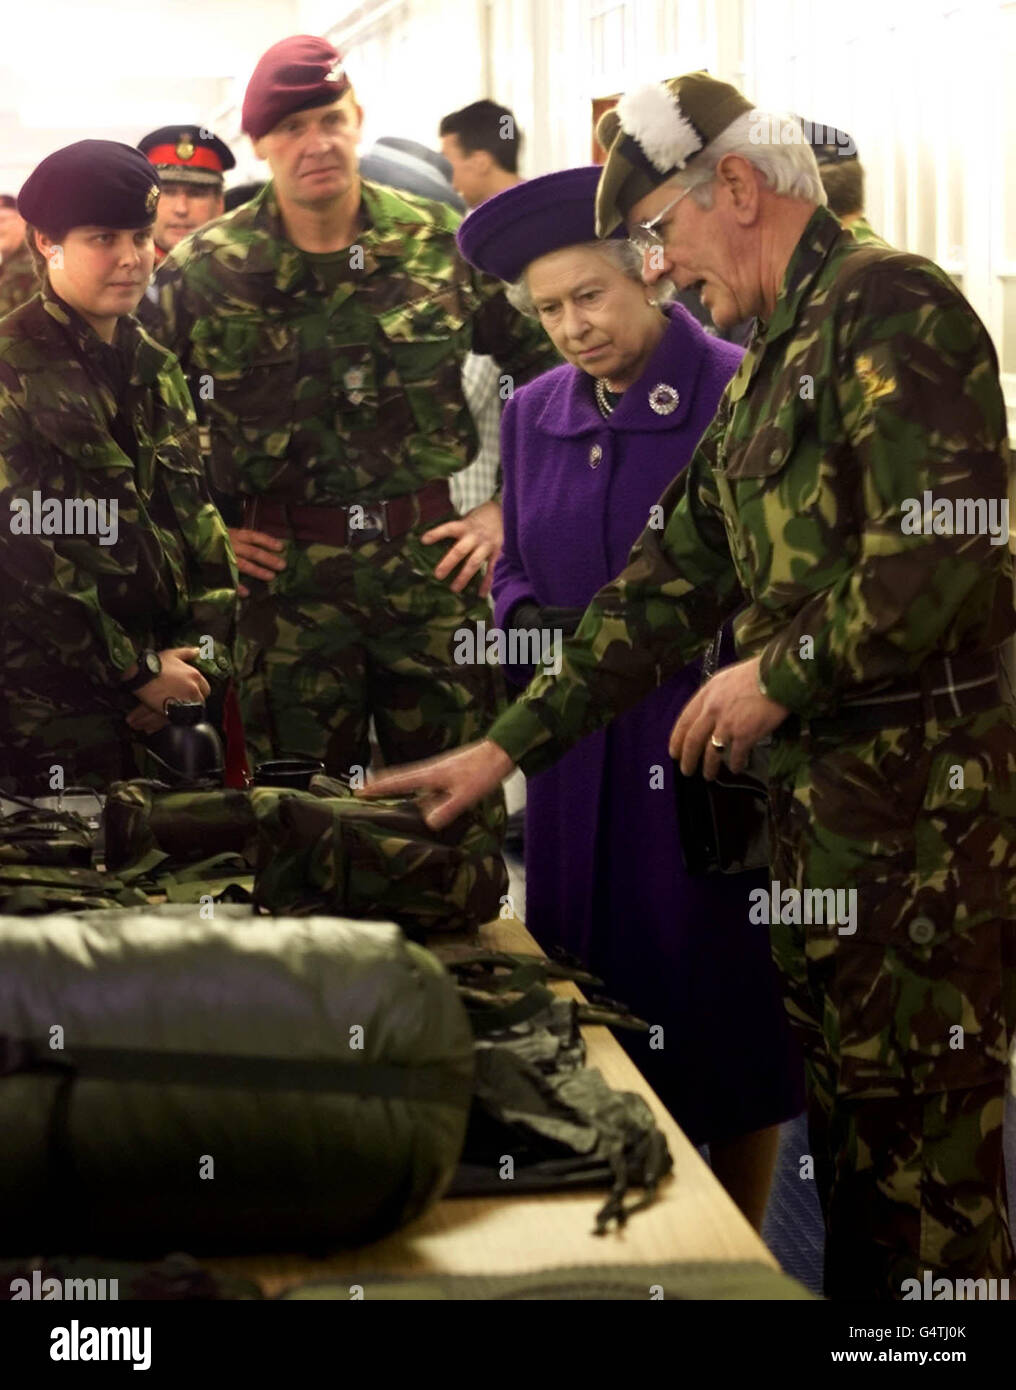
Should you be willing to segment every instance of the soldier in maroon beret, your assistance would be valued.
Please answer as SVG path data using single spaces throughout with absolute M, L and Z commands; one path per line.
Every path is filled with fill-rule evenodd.
M 323 38 L 301 34 L 275 44 L 257 63 L 242 105 L 242 125 L 272 178 L 254 198 L 195 232 L 171 252 L 155 277 L 161 323 L 152 331 L 178 358 L 197 388 L 209 429 L 211 480 L 229 523 L 242 577 L 243 711 L 249 747 L 259 760 L 302 754 L 323 760 L 330 774 L 364 775 L 371 758 L 371 720 L 386 763 L 401 762 L 464 743 L 498 705 L 501 677 L 489 663 L 460 664 L 455 633 L 490 618 L 487 596 L 502 537 L 500 505 L 492 500 L 459 515 L 448 484 L 472 459 L 478 442 L 462 386 L 462 365 L 471 350 L 497 358 L 503 392 L 557 360 L 540 328 L 512 311 L 498 282 L 465 264 L 454 243 L 459 217 L 449 206 L 362 178 L 356 152 L 364 117 L 339 52 Z

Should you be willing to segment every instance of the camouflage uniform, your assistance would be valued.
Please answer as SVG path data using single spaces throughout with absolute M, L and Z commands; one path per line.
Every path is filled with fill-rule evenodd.
M 4 257 L 0 263 L 0 319 L 8 314 L 34 296 L 40 288 L 34 265 L 27 243 L 23 243 L 14 252 Z
M 857 889 L 856 935 L 829 925 L 771 925 L 773 950 L 808 1064 L 812 1150 L 827 1224 L 826 1293 L 852 1298 L 901 1297 L 900 1281 L 927 1269 L 951 1275 L 1008 1275 L 1012 1264 L 1002 1162 L 1002 1126 L 1009 1040 L 1016 1020 L 1013 879 L 1016 868 L 1016 720 L 1009 704 L 946 718 L 929 698 L 925 720 L 872 732 L 822 733 L 819 718 L 891 684 L 915 689 L 920 665 L 934 657 L 995 650 L 1015 628 L 1011 554 L 984 535 L 905 534 L 900 523 L 905 498 L 1005 498 L 1010 467 L 996 357 L 987 333 L 944 272 L 920 257 L 858 244 L 826 209 L 817 208 L 791 257 L 775 311 L 744 359 L 688 468 L 664 496 L 665 530 L 643 532 L 622 575 L 595 596 L 574 638 L 565 643 L 562 674 L 539 677 L 489 733 L 527 773 L 535 773 L 700 653 L 719 624 L 749 599 L 734 628 L 741 657 L 761 656 L 761 686 L 793 713 L 777 731 L 771 756 L 774 877 L 783 887 Z
M 162 341 L 176 351 L 203 398 L 211 435 L 210 478 L 217 495 L 332 508 L 397 498 L 459 471 L 477 451 L 475 429 L 462 391 L 461 365 L 469 349 L 492 353 L 517 382 L 556 361 L 543 332 L 511 311 L 497 282 L 478 276 L 458 257 L 453 237 L 459 218 L 446 206 L 363 182 L 363 227 L 353 247 L 329 257 L 309 257 L 286 240 L 272 183 L 250 202 L 201 229 L 170 254 L 158 273 Z M 419 535 L 456 514 L 452 510 L 389 541 L 360 539 L 346 546 L 286 539 L 286 570 L 269 583 L 246 579 L 252 597 L 241 606 L 241 698 L 248 741 L 258 758 L 298 752 L 320 757 L 334 776 L 369 763 L 368 720 L 372 714 L 385 760 L 399 763 L 456 747 L 479 734 L 500 704 L 500 675 L 493 666 L 454 666 L 451 655 L 455 630 L 489 617 L 489 605 L 478 597 L 479 576 L 459 595 L 432 574 L 448 543 L 424 546 Z
M 236 568 L 225 527 L 209 498 L 197 446 L 197 427 L 180 369 L 129 317 L 119 321 L 113 346 L 107 345 L 49 289 L 6 319 L 0 331 L 0 562 L 4 599 L 0 615 L 0 777 L 10 789 L 43 792 L 53 763 L 64 767 L 64 781 L 96 786 L 142 771 L 124 718 L 137 702 L 118 682 L 141 649 L 198 645 L 205 635 L 214 641 L 214 656 L 195 662 L 214 687 L 221 688 L 230 669 L 235 617 Z M 102 546 L 95 535 L 15 534 L 12 499 L 32 500 L 33 492 L 47 498 L 117 501 L 117 543 Z
M 853 220 L 849 225 L 848 229 L 858 243 L 866 245 L 871 244 L 885 247 L 889 245 L 883 238 L 878 235 L 863 215 Z

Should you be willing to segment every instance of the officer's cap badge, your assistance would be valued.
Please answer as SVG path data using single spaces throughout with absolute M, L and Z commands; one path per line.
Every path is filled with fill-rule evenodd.
M 185 161 L 191 159 L 195 152 L 195 147 L 189 135 L 185 133 L 180 136 L 176 146 L 176 154 L 178 158 Z

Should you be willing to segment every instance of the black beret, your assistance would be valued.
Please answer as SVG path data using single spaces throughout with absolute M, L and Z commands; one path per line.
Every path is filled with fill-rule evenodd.
M 193 125 L 162 127 L 146 135 L 138 144 L 138 148 L 161 173 L 166 180 L 222 187 L 224 172 L 235 167 L 235 158 L 227 145 L 206 128 Z
M 60 235 L 75 227 L 87 224 L 123 230 L 148 226 L 154 221 L 161 185 L 155 168 L 140 151 L 126 144 L 90 138 L 64 147 L 44 159 L 28 178 L 18 197 L 18 210 L 29 223 L 47 233 Z

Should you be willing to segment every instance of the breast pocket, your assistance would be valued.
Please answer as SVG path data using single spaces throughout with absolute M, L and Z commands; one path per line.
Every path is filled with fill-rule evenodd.
M 191 384 L 208 413 L 212 450 L 213 476 L 221 487 L 225 476 L 232 476 L 237 465 L 257 456 L 279 461 L 287 457 L 293 432 L 298 390 L 298 357 L 296 343 L 284 328 L 266 329 L 264 322 L 254 324 L 225 320 L 216 339 L 197 344 L 194 355 L 194 373 Z
M 835 581 L 844 564 L 852 563 L 859 544 L 858 504 L 859 474 L 846 435 L 824 428 L 811 404 L 794 400 L 754 427 L 746 414 L 736 409 L 717 459 L 715 478 L 725 509 L 731 548 L 743 573 L 751 574 L 754 591 L 777 588 L 787 597 L 798 589 L 802 596 Z
M 464 408 L 461 380 L 461 364 L 470 344 L 470 324 L 462 307 L 449 295 L 433 295 L 384 311 L 378 316 L 383 348 L 398 384 L 405 394 L 420 433 L 434 434 L 455 427 L 456 418 Z

